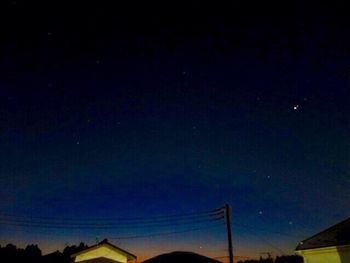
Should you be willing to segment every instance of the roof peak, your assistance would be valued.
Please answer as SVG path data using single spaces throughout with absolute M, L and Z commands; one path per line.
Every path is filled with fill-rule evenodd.
M 100 242 L 92 246 L 88 247 L 85 249 L 70 256 L 73 257 L 74 257 L 80 254 L 90 250 L 93 249 L 95 249 L 101 246 L 105 245 L 119 251 L 119 252 L 124 254 L 128 259 L 136 259 L 137 257 L 129 252 L 128 252 L 125 250 L 120 248 L 110 242 L 109 243 L 107 237 Z
M 110 244 L 107 238 L 104 238 L 101 242 L 97 243 L 100 244 Z

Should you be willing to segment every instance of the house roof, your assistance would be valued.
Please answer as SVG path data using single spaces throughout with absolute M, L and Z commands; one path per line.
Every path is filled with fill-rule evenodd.
M 297 250 L 303 250 L 328 247 L 350 245 L 350 218 L 345 220 L 324 230 L 309 238 L 300 242 L 296 249 Z
M 128 260 L 136 259 L 137 257 L 129 252 L 118 247 L 113 244 L 109 243 L 107 239 L 104 239 L 104 240 L 95 245 L 89 247 L 83 250 L 72 255 L 71 256 L 72 258 L 77 256 L 86 252 L 102 246 L 107 246 L 113 249 L 126 256 Z

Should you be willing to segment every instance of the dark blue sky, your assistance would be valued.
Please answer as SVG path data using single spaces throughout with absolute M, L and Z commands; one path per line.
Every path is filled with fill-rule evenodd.
M 232 206 L 235 253 L 256 255 L 266 250 L 291 252 L 300 240 L 348 216 L 350 207 L 349 146 L 349 80 L 350 74 L 349 21 L 341 5 L 327 6 L 308 6 L 296 3 L 273 11 L 267 6 L 250 7 L 241 3 L 211 7 L 197 3 L 180 6 L 161 6 L 161 11 L 156 11 L 155 5 L 113 7 L 102 4 L 98 6 L 53 4 L 41 8 L 18 1 L 5 3 L 2 18 L 8 27 L 2 25 L 0 97 L 0 210 L 5 214 L 59 218 L 132 217 L 200 211 L 220 207 L 227 201 Z M 1 245 L 11 242 L 19 244 L 37 242 L 49 251 L 71 242 L 95 243 L 95 236 L 132 235 L 136 232 L 149 233 L 148 229 L 107 232 L 82 232 L 37 230 L 29 227 L 12 227 L 1 224 Z M 154 244 L 158 253 L 165 244 L 190 250 L 197 250 L 200 242 L 192 235 L 179 238 L 164 237 Z M 224 227 L 219 231 L 205 231 L 204 236 L 214 240 L 210 247 L 225 247 Z M 132 242 L 122 244 L 146 255 L 152 254 L 145 243 Z

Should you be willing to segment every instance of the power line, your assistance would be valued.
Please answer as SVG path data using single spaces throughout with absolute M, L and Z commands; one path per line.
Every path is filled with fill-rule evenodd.
M 209 218 L 194 218 L 183 220 L 183 219 L 176 221 L 169 221 L 171 222 L 164 221 L 142 222 L 144 223 L 132 222 L 115 223 L 105 222 L 86 223 L 64 222 L 47 222 L 35 221 L 20 219 L 14 219 L 0 218 L 0 225 L 10 226 L 29 227 L 41 228 L 60 229 L 116 229 L 114 230 L 123 229 L 153 227 L 161 228 L 166 227 L 176 227 L 195 224 L 200 225 L 211 223 L 224 219 L 220 211 L 215 217 Z M 257 228 L 256 226 L 250 226 L 233 222 L 233 226 L 240 227 L 246 229 L 250 231 L 259 231 L 271 233 L 286 236 L 293 238 L 305 238 L 302 236 L 296 235 L 292 235 L 288 233 L 261 228 Z
M 120 217 L 88 218 L 83 218 L 85 219 L 71 218 L 43 217 L 27 215 L 4 214 L 4 213 L 0 214 L 0 217 L 24 218 L 29 219 L 27 218 L 40 220 L 61 221 L 79 221 L 83 220 L 87 222 L 90 221 L 120 221 L 118 222 L 125 221 L 140 221 L 145 222 L 143 221 L 164 220 L 175 220 L 177 219 L 207 216 L 214 216 L 218 214 L 223 212 L 222 208 L 218 208 L 216 209 L 208 210 L 204 211 L 188 213 L 177 214 L 167 215 L 159 215 L 143 217 Z
M 29 227 L 49 229 L 108 229 L 121 230 L 130 229 L 150 227 L 159 228 L 172 227 L 170 228 L 192 225 L 205 225 L 214 223 L 223 219 L 223 217 L 216 217 L 218 218 L 208 219 L 194 220 L 183 222 L 169 222 L 138 224 L 133 224 L 103 223 L 89 224 L 55 223 L 46 223 L 29 221 L 21 220 L 8 220 L 0 219 L 0 225 L 9 226 Z M 272 233 L 285 236 L 295 239 L 296 238 L 300 239 L 305 237 L 297 235 L 292 235 L 288 233 L 261 228 L 240 224 L 234 222 L 233 225 L 237 227 L 241 227 L 250 231 L 258 231 L 263 232 Z
M 138 221 L 140 222 L 134 221 L 129 222 L 123 221 L 121 222 L 117 220 L 113 222 L 109 221 L 94 221 L 96 222 L 88 221 L 74 221 L 52 220 L 53 221 L 47 220 L 27 218 L 23 219 L 22 218 L 0 217 L 0 221 L 7 221 L 23 223 L 27 223 L 48 224 L 53 224 L 76 225 L 92 225 L 90 226 L 99 225 L 126 225 L 149 224 L 158 224 L 174 222 L 187 222 L 198 221 L 208 219 L 216 219 L 223 216 L 223 213 L 219 212 L 215 214 L 197 216 L 193 216 L 184 218 L 161 219 Z
M 215 221 L 222 219 L 224 215 L 223 210 L 219 208 L 195 213 L 187 213 L 172 215 L 161 215 L 144 218 L 145 217 L 115 218 L 113 223 L 111 218 L 106 218 L 104 219 L 100 218 L 93 221 L 87 220 L 77 221 L 77 219 L 64 219 L 44 217 L 26 217 L 19 215 L 0 215 L 0 225 L 7 225 L 29 227 L 46 228 L 71 229 L 75 228 L 80 229 L 116 229 L 132 227 L 132 228 L 143 227 L 163 227 L 170 226 L 172 227 L 180 225 L 205 223 Z
M 221 216 L 220 217 L 214 218 L 195 220 L 183 222 L 168 222 L 140 224 L 141 223 L 135 224 L 131 224 L 133 223 L 127 224 L 128 223 L 121 224 L 115 223 L 85 224 L 79 223 L 81 224 L 63 223 L 65 222 L 57 223 L 47 223 L 37 222 L 22 220 L 8 220 L 0 219 L 0 225 L 7 225 L 29 227 L 49 228 L 66 229 L 124 229 L 129 228 L 160 227 L 164 227 L 171 226 L 171 227 L 184 225 L 199 224 L 213 222 L 220 220 L 224 217 Z
M 198 231 L 198 230 L 209 229 L 215 228 L 219 226 L 223 226 L 223 224 L 217 224 L 217 225 L 210 227 L 204 227 L 188 229 L 180 231 L 165 232 L 150 234 L 141 235 L 129 236 L 114 237 L 108 238 L 112 240 L 131 239 L 148 238 L 148 237 L 163 236 L 172 235 L 184 233 Z

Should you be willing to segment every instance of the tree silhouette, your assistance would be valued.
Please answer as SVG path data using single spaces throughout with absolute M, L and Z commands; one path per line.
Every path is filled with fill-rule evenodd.
M 303 258 L 299 256 L 295 255 L 290 255 L 292 256 L 281 256 L 276 258 L 275 263 L 303 263 Z
M 272 258 L 269 258 L 263 259 L 261 256 L 259 260 L 252 260 L 238 261 L 238 263 L 273 263 L 271 262 L 280 263 L 303 263 L 303 258 L 299 256 L 295 255 L 291 255 L 287 256 L 282 256 L 276 257 L 276 258 L 274 262 Z
M 74 245 L 70 246 L 66 246 L 63 251 L 63 255 L 71 257 L 69 256 L 73 254 L 74 254 L 87 248 L 89 247 L 82 242 L 79 245 L 79 246 Z
M 22 262 L 35 263 L 40 262 L 41 258 L 41 251 L 37 245 L 29 245 L 24 249 L 17 248 L 14 244 L 8 244 L 3 248 L 0 247 L 0 261 L 4 263 L 17 262 Z

